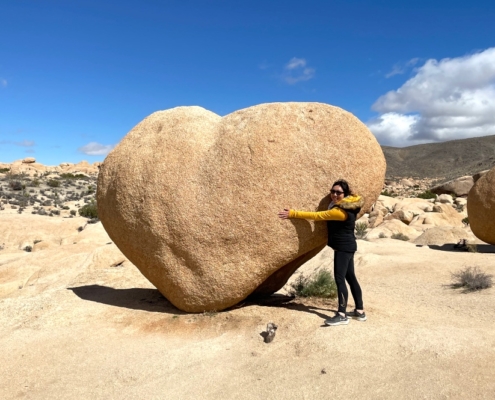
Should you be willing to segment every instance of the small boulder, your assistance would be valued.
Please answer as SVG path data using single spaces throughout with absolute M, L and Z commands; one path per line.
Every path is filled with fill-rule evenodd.
M 488 172 L 490 171 L 488 170 L 483 170 L 485 171 L 481 171 L 473 175 L 473 180 L 475 184 L 479 178 L 480 178 Z
M 454 203 L 454 201 L 451 195 L 447 194 L 442 194 L 438 196 L 437 201 L 438 202 L 445 204 L 453 205 Z
M 414 243 L 420 245 L 441 245 L 449 243 L 455 244 L 461 239 L 467 238 L 471 238 L 472 234 L 469 233 L 464 229 L 460 227 L 442 226 L 437 226 L 427 230 L 421 235 L 414 240 Z
M 26 164 L 35 163 L 36 161 L 36 159 L 32 157 L 27 157 L 22 160 L 22 163 Z
M 469 193 L 467 200 L 467 209 L 470 226 L 474 235 L 484 242 L 495 245 L 495 167 L 478 179 Z
M 441 195 L 444 194 L 453 194 L 457 196 L 467 196 L 467 195 L 474 184 L 474 180 L 472 176 L 464 176 L 453 180 L 446 182 L 431 189 L 431 192 Z

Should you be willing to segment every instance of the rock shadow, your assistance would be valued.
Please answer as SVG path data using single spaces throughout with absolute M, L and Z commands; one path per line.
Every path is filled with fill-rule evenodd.
M 446 251 L 453 252 L 462 253 L 469 252 L 465 249 L 463 249 L 455 248 L 456 244 L 450 243 L 442 245 L 428 245 L 429 248 L 435 250 Z M 472 251 L 475 253 L 495 253 L 495 247 L 494 245 L 484 244 L 477 244 L 475 248 L 476 251 Z
M 126 308 L 136 310 L 140 310 L 152 312 L 174 314 L 188 314 L 174 307 L 157 289 L 140 288 L 116 289 L 111 287 L 96 285 L 87 285 L 85 286 L 67 288 L 75 293 L 74 294 L 83 300 L 91 301 L 113 306 Z
M 249 300 L 239 305 L 239 307 L 246 307 L 252 305 L 279 308 L 284 308 L 291 310 L 315 314 L 324 320 L 328 319 L 334 315 L 337 311 L 337 309 L 332 307 L 328 308 L 315 307 L 293 302 L 297 297 L 278 294 L 272 294 L 274 295 L 253 299 L 247 298 Z

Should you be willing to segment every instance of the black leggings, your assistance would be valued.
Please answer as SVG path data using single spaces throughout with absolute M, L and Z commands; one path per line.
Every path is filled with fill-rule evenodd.
M 346 279 L 349 284 L 353 298 L 355 303 L 356 309 L 362 310 L 363 308 L 362 291 L 355 275 L 354 268 L 354 252 L 335 251 L 334 256 L 334 277 L 337 287 L 339 303 L 338 312 L 346 313 L 346 311 L 348 296 L 348 292 L 346 284 Z

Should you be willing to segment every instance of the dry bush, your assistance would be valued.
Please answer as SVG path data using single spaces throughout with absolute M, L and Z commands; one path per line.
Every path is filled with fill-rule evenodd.
M 492 276 L 484 272 L 478 267 L 468 267 L 451 274 L 452 279 L 453 281 L 451 285 L 452 288 L 464 288 L 464 292 L 468 292 L 477 291 L 488 288 L 492 287 L 493 283 Z

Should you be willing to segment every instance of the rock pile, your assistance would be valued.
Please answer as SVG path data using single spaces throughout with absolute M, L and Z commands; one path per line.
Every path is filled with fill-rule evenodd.
M 321 223 L 314 224 L 303 220 L 285 221 L 277 219 L 277 211 L 287 206 L 308 210 L 325 209 L 329 202 L 328 194 L 331 183 L 338 178 L 345 178 L 366 200 L 363 212 L 375 202 L 382 188 L 386 166 L 381 148 L 366 126 L 351 114 L 339 108 L 319 103 L 274 103 L 260 105 L 237 111 L 223 118 L 200 107 L 182 107 L 154 113 L 136 126 L 106 158 L 100 169 L 97 195 L 99 216 L 111 238 L 128 258 L 174 305 L 183 310 L 195 312 L 224 309 L 237 303 L 254 292 L 264 294 L 278 290 L 301 264 L 315 255 L 326 244 L 326 225 Z
M 82 161 L 76 164 L 72 163 L 62 163 L 58 166 L 46 166 L 36 162 L 35 158 L 30 157 L 24 159 L 15 161 L 10 164 L 4 163 L 0 163 L 0 169 L 9 169 L 10 174 L 17 175 L 38 176 L 47 173 L 69 173 L 78 174 L 80 173 L 88 175 L 94 175 L 98 174 L 100 162 L 96 162 L 90 165 L 87 161 Z

